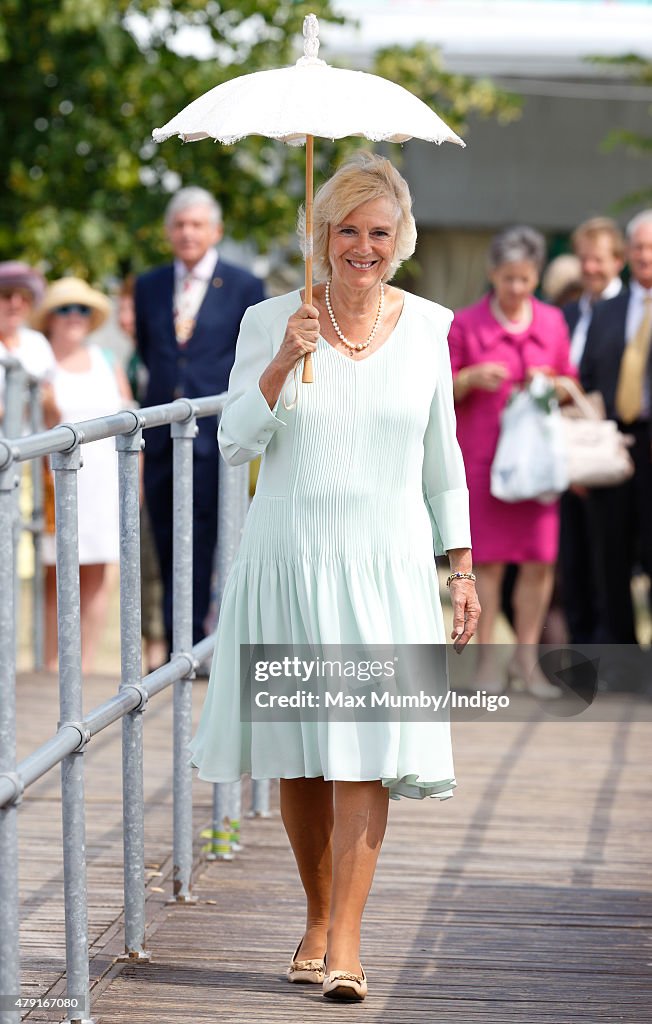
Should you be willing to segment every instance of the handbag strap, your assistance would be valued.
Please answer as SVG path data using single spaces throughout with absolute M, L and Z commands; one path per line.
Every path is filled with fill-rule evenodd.
M 565 376 L 560 376 L 556 378 L 556 383 L 564 388 L 569 395 L 572 401 L 581 412 L 585 418 L 597 421 L 602 420 L 599 414 L 594 408 L 591 403 L 586 397 L 577 384 L 572 378 Z

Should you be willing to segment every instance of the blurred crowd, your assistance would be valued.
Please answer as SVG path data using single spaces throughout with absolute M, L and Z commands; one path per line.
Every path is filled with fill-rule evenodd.
M 623 234 L 615 221 L 599 216 L 578 225 L 571 238 L 573 252 L 547 262 L 544 236 L 529 226 L 508 227 L 493 239 L 487 255 L 488 293 L 455 315 L 449 338 L 459 438 L 465 461 L 470 495 L 474 562 L 481 607 L 478 683 L 489 690 L 504 687 L 490 656 L 499 614 L 507 615 L 518 643 L 507 676 L 529 678 L 529 688 L 543 698 L 555 696 L 556 687 L 536 668 L 536 645 L 543 642 L 635 644 L 641 640 L 632 598 L 632 578 L 652 575 L 652 504 L 650 335 L 652 331 L 652 209 L 634 216 Z M 185 188 L 172 197 L 164 218 L 174 261 L 123 283 L 114 298 L 119 326 L 133 346 L 126 367 L 94 340 L 94 332 L 110 317 L 111 299 L 79 278 L 65 277 L 47 284 L 37 269 L 16 261 L 0 263 L 0 355 L 16 357 L 32 377 L 38 379 L 45 425 L 114 413 L 126 404 L 152 405 L 226 391 L 241 319 L 247 307 L 264 298 L 263 284 L 254 275 L 223 260 L 219 246 L 223 228 L 219 204 L 201 188 Z M 534 373 L 574 378 L 631 440 L 634 474 L 622 485 L 589 489 L 572 487 L 555 503 L 528 501 L 506 504 L 490 494 L 490 470 L 499 435 L 501 414 L 514 388 L 528 382 Z M 118 502 L 115 446 L 111 438 L 84 446 L 84 466 L 79 475 L 79 540 L 83 667 L 91 671 L 106 622 L 113 575 L 108 568 L 119 560 Z M 143 463 L 141 542 L 143 569 L 143 629 L 147 670 L 165 661 L 172 644 L 172 450 L 168 427 L 148 431 Z M 209 622 L 217 528 L 218 456 L 215 420 L 201 420 L 194 450 L 194 644 L 204 636 Z M 44 547 L 48 668 L 56 667 L 56 587 L 51 475 L 44 465 L 46 534 Z M 0 369 L 0 407 L 5 377 Z M 568 399 L 560 383 L 559 401 Z

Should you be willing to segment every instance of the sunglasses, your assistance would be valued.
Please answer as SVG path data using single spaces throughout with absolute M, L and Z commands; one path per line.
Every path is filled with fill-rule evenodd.
M 77 314 L 84 317 L 90 317 L 92 313 L 91 307 L 81 304 L 76 304 L 72 303 L 59 306 L 54 309 L 53 313 L 57 315 L 66 315 Z
M 11 299 L 17 295 L 26 300 L 31 302 L 33 297 L 31 292 L 27 289 L 16 287 L 0 287 L 0 298 L 7 300 Z

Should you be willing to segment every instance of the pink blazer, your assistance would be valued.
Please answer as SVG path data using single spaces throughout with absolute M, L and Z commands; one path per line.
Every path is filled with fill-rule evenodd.
M 500 414 L 514 386 L 525 381 L 527 369 L 539 366 L 552 367 L 558 374 L 576 377 L 577 373 L 569 358 L 570 339 L 566 322 L 560 310 L 533 298 L 533 323 L 521 334 L 516 335 L 508 333 L 491 313 L 489 295 L 479 302 L 456 313 L 449 334 L 449 342 L 453 375 L 457 374 L 462 368 L 486 362 L 504 363 L 510 373 L 496 393 L 474 389 L 456 405 L 458 439 L 463 452 L 468 478 L 485 477 L 494 455 L 498 439 Z

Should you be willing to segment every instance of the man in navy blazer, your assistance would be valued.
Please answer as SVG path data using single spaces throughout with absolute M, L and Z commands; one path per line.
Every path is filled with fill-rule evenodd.
M 568 490 L 561 497 L 560 538 L 559 554 L 562 597 L 570 641 L 577 644 L 588 643 L 605 636 L 604 611 L 600 605 L 593 566 L 594 556 L 591 543 L 588 495 Z M 625 240 L 617 222 L 607 217 L 594 217 L 578 225 L 571 237 L 574 252 L 580 262 L 582 286 L 582 293 L 579 299 L 564 305 L 563 310 L 571 336 L 570 358 L 575 366 L 580 367 L 594 307 L 601 301 L 615 297 L 623 288 L 620 274 L 624 266 Z
M 649 366 L 644 374 L 640 405 L 634 418 L 623 422 L 616 398 L 622 359 L 627 345 L 632 343 L 643 326 L 647 304 L 652 301 L 652 209 L 635 216 L 626 229 L 628 262 L 631 270 L 630 286 L 611 299 L 597 304 L 592 315 L 580 368 L 581 381 L 586 391 L 600 390 L 604 400 L 607 417 L 616 419 L 621 430 L 634 438 L 630 451 L 635 465 L 635 475 L 621 486 L 596 489 L 590 492 L 589 505 L 598 591 L 605 610 L 606 635 L 599 638 L 608 642 L 624 644 L 637 642 L 631 592 L 631 578 L 634 567 L 638 564 L 652 578 L 652 465 L 650 457 L 650 439 L 651 403 Z
M 264 299 L 263 283 L 251 273 L 223 261 L 215 248 L 223 233 L 220 207 L 212 196 L 205 190 L 193 187 L 180 190 L 169 203 L 165 216 L 166 230 L 175 256 L 174 263 L 151 270 L 136 281 L 135 293 L 137 349 L 149 373 L 145 405 L 164 404 L 180 397 L 200 397 L 226 392 L 240 324 L 246 308 Z M 218 452 L 215 417 L 197 420 L 199 431 L 194 444 L 193 596 L 193 644 L 202 639 L 210 600 L 211 578 L 217 532 Z M 172 443 L 168 426 L 146 431 L 144 479 L 145 493 L 160 563 L 164 592 L 164 617 L 169 647 L 172 642 Z

